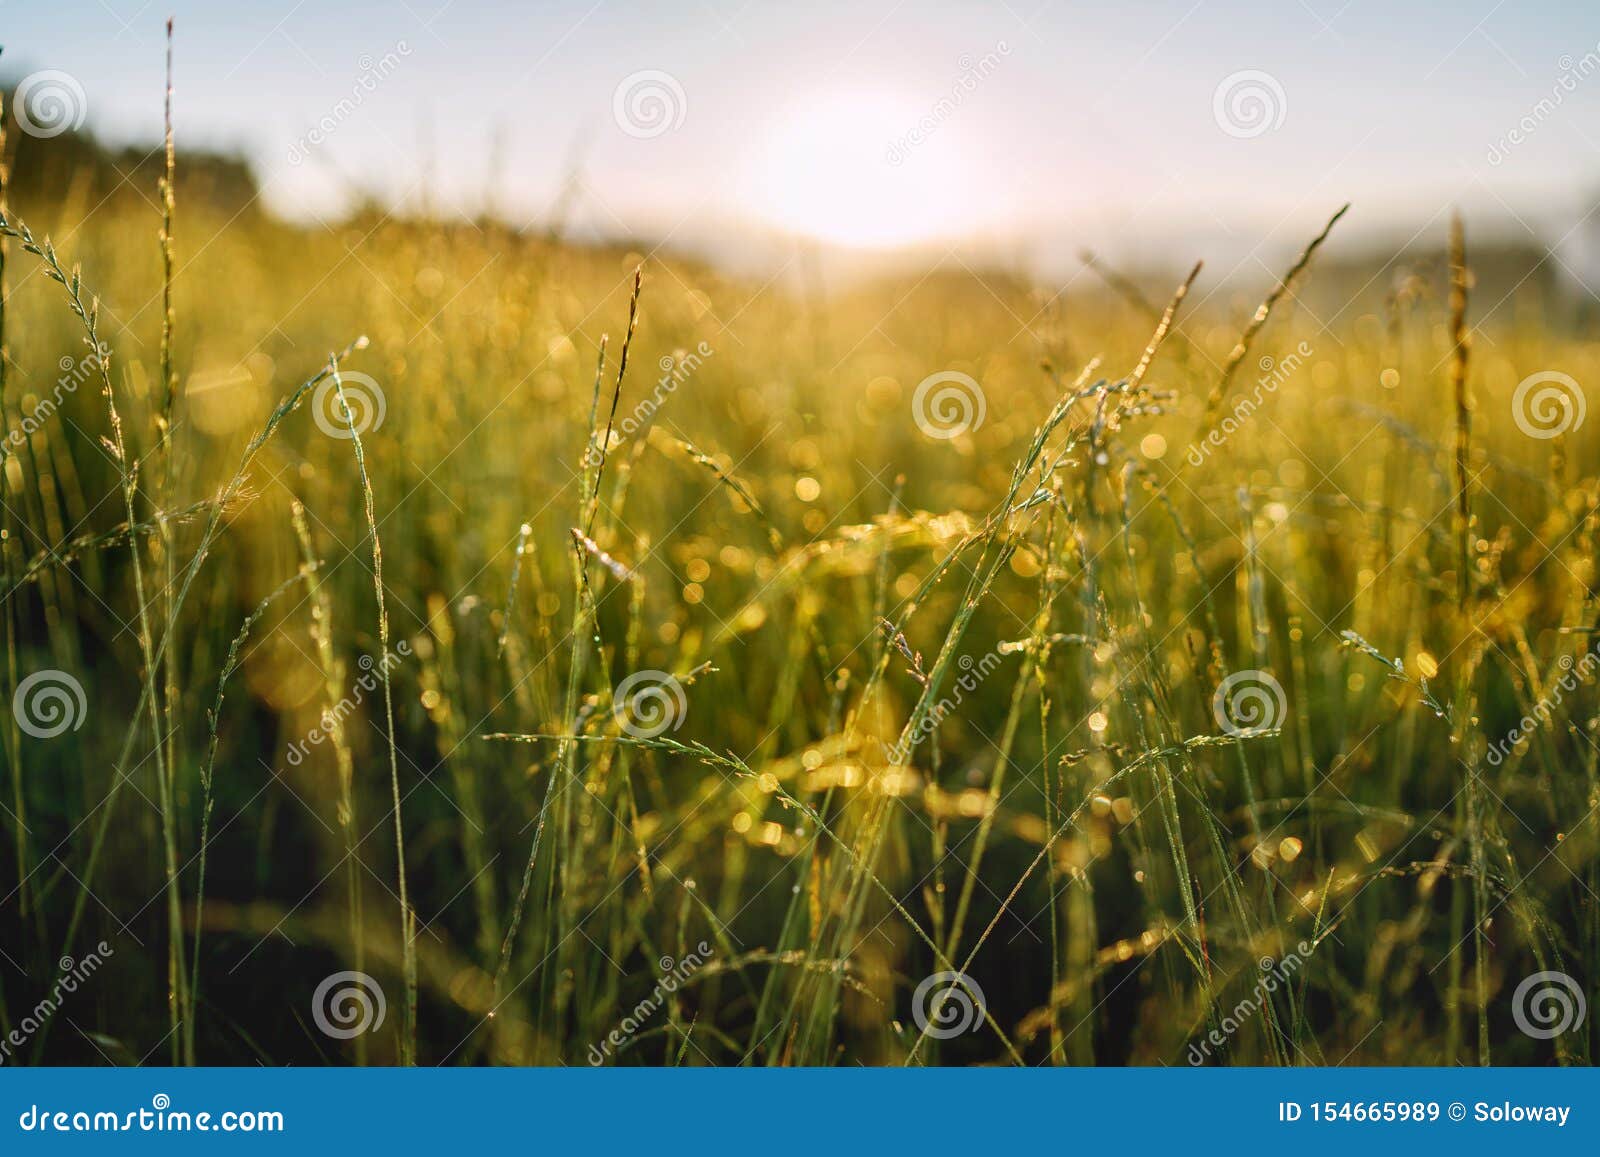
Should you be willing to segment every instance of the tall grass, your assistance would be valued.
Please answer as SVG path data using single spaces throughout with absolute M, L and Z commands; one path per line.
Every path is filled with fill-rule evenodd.
M 74 216 L 69 203 L 29 206 L 71 239 L 107 303 L 0 198 L 0 408 L 10 429 L 35 410 L 63 353 L 113 346 L 93 371 L 101 403 L 71 395 L 4 458 L 7 691 L 46 667 L 81 680 L 89 709 L 80 729 L 37 738 L 6 717 L 9 886 L 0 921 L 26 976 L 0 975 L 0 1029 L 17 1025 L 62 959 L 114 941 L 106 992 L 87 992 L 30 1038 L 34 1060 L 581 1064 L 615 1033 L 608 1060 L 652 1064 L 1178 1063 L 1203 1039 L 1213 1063 L 1588 1061 L 1589 1026 L 1544 1043 L 1515 1031 L 1510 994 L 1534 970 L 1567 970 L 1593 994 L 1597 702 L 1593 685 L 1553 692 L 1591 647 L 1600 613 L 1590 592 L 1600 471 L 1582 429 L 1549 449 L 1492 419 L 1528 372 L 1599 369 L 1594 349 L 1525 309 L 1467 320 L 1469 268 L 1459 225 L 1443 271 L 1413 270 L 1408 296 L 1303 309 L 1342 208 L 1258 298 L 1193 271 L 1160 289 L 1093 259 L 1111 294 L 1077 297 L 1048 343 L 1015 323 L 1044 312 L 1032 286 L 936 276 L 796 300 L 661 254 L 571 246 L 502 229 L 367 216 L 322 233 L 259 219 L 225 225 L 188 196 L 177 250 L 179 176 L 169 102 L 160 204 Z M 988 418 L 953 438 L 930 437 L 912 412 L 916 383 L 949 368 L 980 382 Z M 370 975 L 395 1013 L 348 1042 L 319 1028 L 312 993 L 346 969 Z M 1215 704 L 1240 675 L 1271 676 L 1284 698 L 1261 725 L 1236 725 Z M 1241 412 L 1252 361 L 1314 350 L 1265 402 Z M 619 686 L 649 675 L 671 707 L 659 730 L 634 725 Z M 384 390 L 385 422 L 359 425 L 347 393 L 358 371 Z M 1301 970 L 1246 1014 L 1263 966 L 1294 954 Z M 705 944 L 710 956 L 657 1002 L 658 986 Z M 318 394 L 335 399 L 335 426 L 299 414 Z M 1196 465 L 1182 446 L 1224 428 L 1227 436 Z M 715 351 L 681 381 L 669 376 L 702 341 Z M 1538 726 L 1502 751 L 1492 745 L 1532 713 Z M 917 1004 L 925 978 L 960 974 Z M 940 1030 L 966 1004 L 968 1032 Z

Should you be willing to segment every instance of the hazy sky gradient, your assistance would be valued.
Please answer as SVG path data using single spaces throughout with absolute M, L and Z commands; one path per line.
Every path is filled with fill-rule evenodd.
M 731 223 L 782 223 L 829 234 L 972 232 L 1041 261 L 1087 242 L 1112 252 L 1158 254 L 1175 240 L 1301 240 L 1344 199 L 1356 202 L 1351 230 L 1407 234 L 1451 203 L 1554 240 L 1589 211 L 1600 176 L 1600 68 L 1600 5 L 1552 0 L 1281 0 L 1151 0 L 1117 4 L 855 0 L 797 4 L 737 0 L 500 2 L 451 0 L 357 3 L 100 0 L 21 4 L 1 2 L 5 77 L 59 68 L 83 84 L 91 127 L 116 140 L 155 140 L 161 125 L 162 18 L 177 16 L 179 140 L 241 148 L 259 163 L 270 204 L 281 212 L 331 214 L 355 185 L 395 200 L 476 212 L 489 196 L 516 217 L 544 214 L 576 162 L 583 177 L 574 212 L 588 228 L 712 240 Z M 649 140 L 627 135 L 612 114 L 618 83 L 644 69 L 668 73 L 683 89 L 682 124 Z M 1244 140 L 1219 127 L 1213 99 L 1223 79 L 1247 69 L 1268 73 L 1282 91 L 1282 124 Z M 888 158 L 901 118 L 908 133 L 925 113 L 934 129 L 893 164 Z M 352 109 L 333 113 L 387 53 L 398 63 Z M 999 62 L 941 113 L 934 110 L 986 54 Z M 330 115 L 337 122 L 319 144 L 305 145 L 308 130 Z M 1506 139 L 1524 118 L 1534 126 L 1521 145 Z

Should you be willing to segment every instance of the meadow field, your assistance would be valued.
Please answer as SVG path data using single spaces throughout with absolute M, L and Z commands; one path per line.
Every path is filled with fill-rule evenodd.
M 1312 295 L 1341 223 L 1255 290 L 1204 269 L 1125 275 L 1096 262 L 1065 287 L 957 264 L 825 291 L 731 276 L 650 246 L 586 246 L 528 230 L 362 212 L 317 228 L 152 194 L 114 198 L 69 183 L 4 210 L 0 325 L 5 583 L 0 882 L 0 1032 L 6 1064 L 1217 1065 L 1589 1063 L 1600 919 L 1596 562 L 1600 467 L 1583 384 L 1600 380 L 1600 346 L 1528 287 L 1488 296 L 1474 283 L 1472 224 L 1437 218 L 1427 259 L 1379 262 L 1356 294 Z

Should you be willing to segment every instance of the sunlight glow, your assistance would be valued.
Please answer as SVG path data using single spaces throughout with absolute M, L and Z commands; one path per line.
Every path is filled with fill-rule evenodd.
M 820 94 L 791 106 L 763 136 L 765 143 L 754 152 L 743 190 L 747 206 L 759 217 L 791 231 L 836 244 L 866 248 L 888 248 L 957 233 L 970 226 L 970 185 L 954 133 L 917 134 L 929 110 L 906 96 L 886 90 L 840 90 Z

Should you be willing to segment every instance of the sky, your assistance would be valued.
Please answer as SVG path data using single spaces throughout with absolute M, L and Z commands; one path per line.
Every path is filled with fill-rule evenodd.
M 117 142 L 155 141 L 161 129 L 163 18 L 174 15 L 177 29 L 176 125 L 180 143 L 242 150 L 256 163 L 270 207 L 296 218 L 336 215 L 358 191 L 405 206 L 471 215 L 489 207 L 516 220 L 542 220 L 560 203 L 577 231 L 645 236 L 733 254 L 778 230 L 865 252 L 962 242 L 1035 266 L 1064 262 L 1082 246 L 1142 260 L 1175 247 L 1297 246 L 1344 200 L 1355 202 L 1347 231 L 1388 243 L 1434 228 L 1452 204 L 1506 232 L 1553 243 L 1575 233 L 1600 197 L 1600 4 L 1575 0 L 1135 0 L 1117 3 L 923 0 L 684 0 L 650 3 L 621 0 L 393 0 L 387 3 L 298 0 L 0 0 L 0 77 L 66 74 L 68 99 L 92 130 Z

